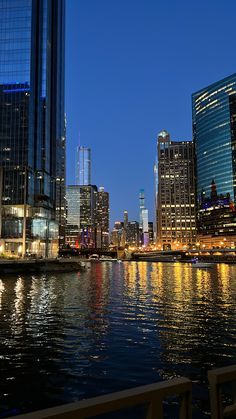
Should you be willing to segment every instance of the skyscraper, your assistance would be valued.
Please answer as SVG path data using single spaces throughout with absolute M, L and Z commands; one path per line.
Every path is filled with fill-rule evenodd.
M 67 204 L 67 215 L 66 238 L 66 242 L 74 246 L 81 247 L 88 247 L 92 248 L 95 247 L 95 236 L 96 214 L 96 199 L 97 187 L 94 185 L 68 185 L 67 188 L 66 198 Z
M 148 209 L 144 208 L 143 210 L 142 208 L 142 240 L 143 244 L 145 247 L 148 246 L 149 242 L 149 234 L 148 217 Z
M 198 238 L 203 246 L 208 247 L 220 247 L 224 246 L 235 247 L 236 243 L 236 212 L 235 208 L 236 200 L 236 73 L 228 77 L 202 89 L 192 95 L 193 115 L 193 134 L 196 152 L 197 196 L 197 218 Z
M 104 191 L 104 187 L 100 187 L 98 191 L 95 195 L 96 202 L 95 206 L 96 206 L 95 214 L 96 232 L 96 247 L 99 248 L 104 248 L 108 247 L 109 243 L 109 193 Z
M 194 156 L 193 143 L 189 141 L 171 141 L 169 133 L 164 130 L 159 133 L 157 142 L 158 154 L 158 187 L 157 210 L 157 217 L 158 221 L 157 230 L 157 243 L 165 249 L 181 249 L 191 245 L 195 242 L 196 234 L 195 217 Z
M 131 246 L 139 246 L 139 223 L 136 221 L 130 221 L 128 222 L 126 238 L 126 243 Z
M 142 229 L 143 221 L 142 212 L 145 208 L 145 202 L 144 189 L 140 189 L 139 196 L 139 221 L 140 229 Z
M 46 256 L 56 255 L 58 244 L 58 235 L 63 240 L 63 227 L 65 220 L 65 132 L 64 109 L 64 27 L 65 9 L 63 0 L 23 0 L 19 1 L 11 0 L 0 0 L 0 131 L 1 205 L 1 245 L 5 252 L 24 254 L 28 252 Z
M 140 189 L 139 196 L 139 223 L 140 237 L 139 241 L 141 245 L 147 246 L 149 243 L 148 221 L 148 209 L 145 208 L 145 202 L 144 189 Z
M 124 213 L 124 229 L 127 230 L 128 224 L 128 211 L 125 210 Z
M 91 149 L 83 146 L 78 146 L 77 149 L 77 153 L 76 174 L 76 184 L 79 185 L 90 185 L 91 183 Z

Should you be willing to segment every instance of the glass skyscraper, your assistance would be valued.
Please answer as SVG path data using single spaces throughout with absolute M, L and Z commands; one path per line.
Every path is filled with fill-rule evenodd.
M 6 252 L 23 254 L 28 253 L 36 253 L 43 256 L 51 256 L 56 254 L 58 243 L 58 234 L 62 240 L 64 235 L 63 228 L 65 220 L 65 140 L 64 101 L 64 32 L 65 10 L 64 0 L 0 0 L 0 176 L 1 208 L 1 247 Z
M 76 174 L 76 184 L 79 185 L 90 185 L 91 183 L 91 149 L 83 146 L 79 146 L 78 148 L 77 146 L 77 153 Z
M 226 78 L 198 91 L 192 95 L 193 115 L 193 135 L 195 144 L 196 156 L 197 196 L 197 223 L 200 242 L 205 246 L 210 247 L 234 246 L 236 241 L 236 213 L 235 209 L 236 199 L 236 73 Z

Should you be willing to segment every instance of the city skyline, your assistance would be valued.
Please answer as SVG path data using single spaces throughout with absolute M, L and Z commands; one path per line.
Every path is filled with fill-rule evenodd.
M 72 170 L 70 162 L 78 142 L 79 130 L 82 144 L 92 148 L 93 154 L 93 183 L 104 185 L 110 192 L 111 212 L 111 225 L 117 220 L 122 219 L 123 210 L 127 208 L 131 219 L 138 219 L 139 209 L 137 203 L 140 188 L 144 188 L 146 195 L 146 205 L 150 213 L 150 219 L 154 221 L 154 184 L 153 167 L 155 156 L 157 133 L 166 128 L 176 140 L 192 140 L 192 121 L 191 98 L 192 93 L 235 72 L 236 60 L 232 55 L 233 45 L 231 30 L 236 3 L 229 1 L 229 8 L 224 7 L 223 1 L 193 4 L 185 1 L 159 3 L 152 1 L 109 2 L 105 0 L 99 2 L 67 0 L 67 23 L 66 68 L 67 151 L 72 155 L 68 157 L 67 183 L 73 183 L 74 169 Z M 202 30 L 197 30 L 199 24 Z

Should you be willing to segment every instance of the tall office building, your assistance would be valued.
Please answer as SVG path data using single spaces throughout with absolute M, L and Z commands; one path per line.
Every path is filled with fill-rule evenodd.
M 155 215 L 155 220 L 153 228 L 153 242 L 156 241 L 157 237 L 157 223 L 158 225 L 157 218 L 158 220 L 157 211 L 158 204 L 157 206 L 158 192 L 158 164 L 157 159 L 154 164 L 154 198 L 155 208 L 155 212 L 154 217 Z
M 66 238 L 66 243 L 76 247 L 94 248 L 95 246 L 96 205 L 96 199 L 97 187 L 94 185 L 85 185 L 81 186 L 77 185 L 68 185 L 66 194 L 67 208 L 67 215 Z
M 140 245 L 148 246 L 149 242 L 148 223 L 148 209 L 145 208 L 145 200 L 144 189 L 140 189 L 139 196 L 139 224 L 140 236 L 139 241 Z
M 128 211 L 125 210 L 124 213 L 124 229 L 127 230 L 128 224 Z
M 153 222 L 148 222 L 148 226 L 149 238 L 149 243 L 152 244 L 154 243 L 154 235 L 153 226 Z
M 140 189 L 139 196 L 139 223 L 140 229 L 142 229 L 143 221 L 142 211 L 145 209 L 145 200 L 144 189 Z
M 95 206 L 96 206 L 95 214 L 96 232 L 96 247 L 99 248 L 107 248 L 109 245 L 109 193 L 104 191 L 104 187 L 100 187 L 98 191 L 97 191 L 95 195 L 96 202 Z
M 193 143 L 188 141 L 171 141 L 169 133 L 164 130 L 159 133 L 157 145 L 158 149 L 158 187 L 157 210 L 157 217 L 158 221 L 157 230 L 157 243 L 164 249 L 181 249 L 192 245 L 195 241 L 196 236 L 195 213 L 194 162 L 194 154 Z
M 79 185 L 90 185 L 91 183 L 91 149 L 83 146 L 78 146 L 77 148 L 77 152 L 76 173 L 76 184 Z
M 149 234 L 148 217 L 148 209 L 144 208 L 143 210 L 142 208 L 142 243 L 144 247 L 148 246 L 149 242 Z
M 114 224 L 114 227 L 112 231 L 111 232 L 111 245 L 118 247 L 124 248 L 125 246 L 125 240 L 124 227 L 124 223 L 120 221 L 116 221 Z
M 139 246 L 139 223 L 136 221 L 132 221 L 128 222 L 126 238 L 126 243 L 131 246 Z
M 65 9 L 63 0 L 0 0 L 0 149 L 1 233 L 1 248 L 6 252 L 17 254 L 34 253 L 44 256 L 51 256 L 56 255 L 58 246 L 58 235 L 63 240 L 63 227 L 65 220 L 65 132 L 64 109 L 64 29 Z
M 125 244 L 127 241 L 127 237 L 128 221 L 128 212 L 126 209 L 124 212 L 124 234 Z
M 69 185 L 66 189 L 66 206 L 67 206 L 66 210 L 67 214 L 66 235 L 66 243 L 74 247 L 79 247 L 80 239 L 80 187 L 76 185 Z
M 197 194 L 197 220 L 198 238 L 204 247 L 236 247 L 236 212 L 235 208 L 236 200 L 236 73 L 228 77 L 202 89 L 192 95 L 193 115 L 193 135 L 195 144 L 196 154 Z

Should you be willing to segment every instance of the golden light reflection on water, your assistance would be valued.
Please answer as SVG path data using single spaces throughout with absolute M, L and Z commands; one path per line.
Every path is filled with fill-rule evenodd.
M 124 278 L 126 282 L 127 288 L 127 292 L 128 294 L 132 294 L 135 290 L 136 289 L 136 285 L 138 270 L 138 263 L 136 262 L 125 262 L 124 265 Z
M 15 291 L 14 310 L 12 314 L 12 328 L 14 332 L 20 333 L 22 329 L 22 318 L 24 310 L 24 301 L 25 297 L 24 292 L 24 280 L 20 277 L 19 277 L 16 282 L 14 290 Z
M 3 380 L 6 387 L 11 385 L 7 370 L 8 365 L 20 381 L 29 367 L 29 360 L 35 369 L 32 382 L 37 383 L 44 377 L 42 394 L 46 397 L 44 390 L 49 376 L 53 377 L 49 391 L 50 401 L 63 387 L 63 394 L 71 395 L 72 400 L 82 385 L 84 390 L 83 396 L 87 396 L 86 390 L 90 385 L 93 392 L 98 379 L 97 389 L 116 391 L 117 376 L 121 385 L 137 385 L 176 375 L 189 375 L 197 382 L 206 380 L 200 375 L 213 365 L 221 366 L 221 363 L 235 361 L 236 317 L 236 266 L 216 265 L 211 269 L 192 268 L 191 264 L 134 262 L 114 263 L 91 263 L 85 272 L 21 278 L 8 278 L 0 280 L 0 303 L 2 327 L 0 331 L 0 338 L 4 349 L 3 353 L 6 375 Z M 8 360 L 9 349 L 12 355 Z M 9 394 L 14 391 L 10 387 Z
M 229 300 L 231 300 L 231 295 L 232 277 L 231 272 L 233 267 L 229 265 L 225 264 L 219 264 L 218 266 L 219 286 L 220 287 L 222 292 L 226 298 L 228 303 L 229 303 Z
M 0 279 L 0 311 L 2 308 L 2 299 L 5 288 L 3 281 Z
M 147 283 L 147 267 L 148 263 L 146 262 L 141 262 L 139 265 L 138 273 L 140 281 L 140 284 L 144 291 L 145 289 L 146 291 Z

